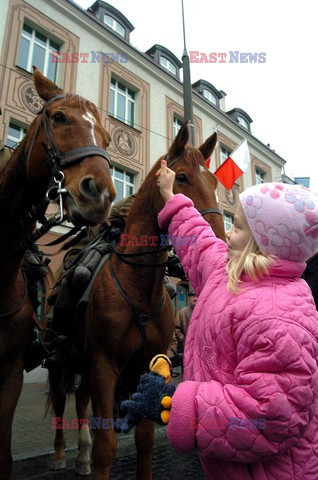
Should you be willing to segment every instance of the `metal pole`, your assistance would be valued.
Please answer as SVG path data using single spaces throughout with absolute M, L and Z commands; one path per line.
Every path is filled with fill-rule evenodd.
M 192 93 L 189 56 L 186 47 L 185 23 L 184 14 L 184 9 L 183 0 L 181 0 L 182 8 L 183 31 L 184 49 L 182 58 L 183 66 L 183 85 L 184 107 L 184 117 L 185 121 L 188 121 L 189 129 L 189 140 L 192 146 L 195 144 L 195 140 L 193 118 Z

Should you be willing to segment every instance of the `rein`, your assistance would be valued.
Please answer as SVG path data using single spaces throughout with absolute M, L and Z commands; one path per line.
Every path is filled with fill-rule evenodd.
M 125 263 L 133 266 L 150 267 L 158 267 L 158 268 L 167 266 L 172 263 L 173 259 L 169 259 L 168 261 L 164 262 L 157 263 L 149 262 L 150 263 L 133 262 L 128 260 L 124 257 L 131 257 L 148 255 L 158 253 L 164 252 L 172 249 L 172 245 L 161 247 L 157 249 L 149 251 L 136 252 L 132 253 L 123 253 L 119 252 L 116 248 L 116 243 L 112 241 L 112 246 L 113 252 L 117 255 L 119 259 Z
M 112 278 L 118 290 L 136 317 L 138 321 L 138 326 L 140 329 L 143 342 L 143 346 L 145 346 L 146 336 L 146 327 L 150 317 L 154 316 L 156 314 L 160 313 L 164 306 L 166 299 L 167 292 L 164 287 L 164 294 L 162 299 L 158 305 L 151 313 L 147 314 L 142 313 L 137 306 L 135 306 L 132 300 L 128 294 L 124 289 L 119 282 L 118 278 L 116 276 L 112 262 L 112 257 L 110 254 L 109 260 L 110 270 Z

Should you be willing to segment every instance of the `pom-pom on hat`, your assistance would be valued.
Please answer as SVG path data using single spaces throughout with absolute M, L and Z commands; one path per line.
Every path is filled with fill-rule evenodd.
M 318 251 L 318 195 L 301 185 L 292 185 L 280 183 L 264 183 L 247 188 L 239 197 L 249 226 L 257 244 L 264 254 L 277 256 L 278 258 L 297 262 L 304 262 Z

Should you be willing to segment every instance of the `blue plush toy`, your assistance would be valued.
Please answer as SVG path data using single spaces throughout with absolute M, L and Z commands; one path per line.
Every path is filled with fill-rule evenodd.
M 126 400 L 121 403 L 121 408 L 127 413 L 123 421 L 123 426 L 122 431 L 126 433 L 142 419 L 145 418 L 165 426 L 169 420 L 171 405 L 171 399 L 175 391 L 176 387 L 174 383 L 170 381 L 171 375 L 171 364 L 170 359 L 165 355 L 161 354 L 155 356 L 150 363 L 150 372 L 141 376 L 140 382 L 137 389 L 137 392 L 133 394 L 131 400 Z

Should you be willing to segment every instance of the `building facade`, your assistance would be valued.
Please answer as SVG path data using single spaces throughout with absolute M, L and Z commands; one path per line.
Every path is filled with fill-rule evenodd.
M 130 44 L 130 34 L 134 28 L 123 12 L 100 0 L 96 1 L 88 10 L 84 10 L 69 0 L 2 0 L 0 8 L 0 41 L 1 55 L 0 78 L 1 85 L 0 102 L 2 113 L 0 125 L 0 139 L 12 146 L 20 141 L 41 106 L 32 82 L 32 65 L 36 65 L 42 72 L 64 90 L 79 94 L 94 102 L 99 108 L 103 124 L 113 138 L 109 149 L 114 164 L 113 173 L 119 199 L 137 190 L 153 164 L 167 150 L 183 121 L 183 89 L 180 77 L 182 63 L 166 46 L 155 45 L 146 52 L 140 52 Z M 243 139 L 247 138 L 251 155 L 251 166 L 229 192 L 220 184 L 218 190 L 219 202 L 228 224 L 233 217 L 239 192 L 248 186 L 258 182 L 282 180 L 282 167 L 286 161 L 252 135 L 251 128 L 252 118 L 238 107 L 226 113 L 225 104 L 225 93 L 218 90 L 206 80 L 201 79 L 193 84 L 193 106 L 196 144 L 199 145 L 217 129 L 219 143 L 210 165 L 213 172 Z
M 21 141 L 29 126 L 42 106 L 33 84 L 32 75 L 32 65 L 36 65 L 42 72 L 66 92 L 76 93 L 94 102 L 99 110 L 102 122 L 112 139 L 109 149 L 113 163 L 112 174 L 118 193 L 117 200 L 137 191 L 141 183 L 157 159 L 167 151 L 184 120 L 183 102 L 182 63 L 166 46 L 156 44 L 143 53 L 130 44 L 130 35 L 134 28 L 124 14 L 108 3 L 98 0 L 88 9 L 84 10 L 70 0 L 2 0 L 0 4 L 0 105 L 2 114 L 0 118 L 0 140 L 10 146 L 14 146 Z M 239 107 L 226 112 L 225 100 L 226 94 L 216 89 L 208 80 L 201 79 L 193 84 L 193 106 L 196 146 L 201 145 L 213 132 L 217 130 L 219 142 L 211 160 L 211 172 L 215 170 L 243 140 L 247 138 L 251 157 L 250 167 L 229 192 L 219 183 L 218 197 L 227 230 L 231 227 L 239 193 L 250 185 L 267 181 L 282 181 L 282 168 L 286 161 L 252 135 L 250 116 Z M 65 232 L 68 225 L 59 227 L 45 236 L 41 243 L 47 243 L 55 236 Z M 53 271 L 60 265 L 62 254 L 52 258 L 51 266 Z

